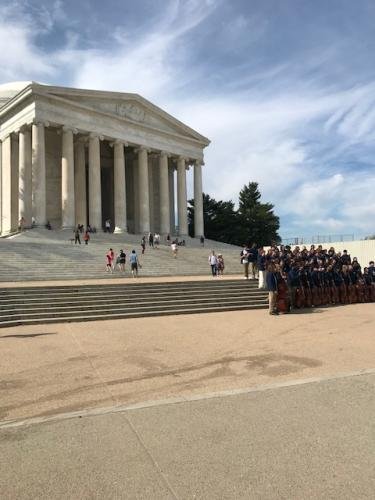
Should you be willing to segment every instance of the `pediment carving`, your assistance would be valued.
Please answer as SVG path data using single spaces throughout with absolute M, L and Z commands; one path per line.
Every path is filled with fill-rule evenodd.
M 177 134 L 192 138 L 197 139 L 193 131 L 191 133 L 185 129 L 178 122 L 174 123 L 152 109 L 149 109 L 141 103 L 134 99 L 101 99 L 100 97 L 65 95 L 58 95 L 66 100 L 72 101 L 96 111 L 99 111 L 119 117 L 127 119 L 137 123 L 155 128 L 163 131 Z

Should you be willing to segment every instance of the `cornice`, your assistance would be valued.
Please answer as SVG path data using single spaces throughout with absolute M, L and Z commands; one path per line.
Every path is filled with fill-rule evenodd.
M 95 114 L 119 121 L 137 128 L 142 131 L 156 133 L 171 138 L 183 140 L 199 146 L 203 148 L 207 146 L 210 142 L 207 138 L 206 142 L 173 132 L 163 130 L 147 124 L 143 124 L 133 120 L 100 110 L 85 105 L 56 95 L 44 92 L 43 89 L 40 93 L 39 88 L 32 92 L 37 96 L 59 102 L 81 110 L 88 111 Z
M 67 87 L 51 86 L 36 84 L 33 87 L 42 91 L 44 95 L 52 95 L 56 96 L 56 94 L 68 95 L 78 97 L 99 97 L 104 100 L 119 99 L 128 99 L 133 100 L 142 104 L 148 109 L 152 111 L 170 123 L 180 127 L 188 133 L 196 136 L 196 140 L 207 145 L 211 144 L 209 139 L 185 124 L 170 114 L 146 99 L 138 93 L 128 93 L 108 91 L 87 89 L 79 89 Z

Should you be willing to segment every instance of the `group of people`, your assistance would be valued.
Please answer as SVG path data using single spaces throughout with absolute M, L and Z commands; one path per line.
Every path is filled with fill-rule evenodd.
M 311 245 L 310 249 L 297 247 L 292 250 L 290 246 L 271 246 L 267 252 L 262 248 L 257 249 L 255 244 L 250 246 L 245 245 L 241 253 L 241 261 L 244 266 L 244 277 L 249 280 L 249 273 L 255 280 L 257 273 L 259 278 L 259 288 L 266 288 L 269 293 L 269 310 L 270 314 L 286 313 L 301 308 L 328 305 L 375 301 L 375 272 L 374 261 L 370 262 L 368 267 L 362 268 L 356 257 L 352 258 L 345 249 L 342 253 L 336 252 L 334 248 L 325 249 L 321 246 Z
M 117 266 L 121 273 L 125 273 L 125 267 L 127 259 L 127 255 L 122 248 L 116 257 L 114 250 L 110 248 L 106 255 L 106 272 L 113 273 Z M 134 278 L 138 276 L 138 270 L 141 266 L 136 251 L 133 249 L 129 256 L 129 260 L 131 273 Z
M 153 233 L 149 232 L 147 237 L 149 246 L 150 247 L 155 249 L 159 248 L 160 242 L 160 234 L 158 233 Z M 145 252 L 146 246 L 146 237 L 144 234 L 141 239 L 141 250 L 142 256 Z
M 89 225 L 84 231 L 84 226 L 80 224 L 78 224 L 76 228 L 74 230 L 74 243 L 77 244 L 81 244 L 81 236 L 83 233 L 83 239 L 85 243 L 87 246 L 90 240 L 90 233 L 92 233 L 91 227 Z
M 208 262 L 211 268 L 212 277 L 216 277 L 223 276 L 225 267 L 224 259 L 222 254 L 218 254 L 216 255 L 214 249 L 211 254 L 210 254 L 208 258 Z

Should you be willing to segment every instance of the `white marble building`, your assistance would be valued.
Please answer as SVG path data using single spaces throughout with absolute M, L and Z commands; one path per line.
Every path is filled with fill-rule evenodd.
M 150 231 L 173 235 L 176 218 L 180 237 L 188 234 L 186 177 L 191 166 L 194 177 L 195 237 L 203 235 L 202 177 L 203 151 L 210 141 L 137 94 L 87 90 L 42 85 L 34 82 L 15 82 L 0 86 L 0 234 L 7 234 L 17 230 L 20 218 L 24 218 L 26 227 L 30 227 L 33 217 L 37 226 L 44 226 L 48 220 L 55 227 L 72 229 L 76 224 L 89 224 L 100 231 L 105 220 L 110 219 L 116 232 L 146 233 Z M 177 199 L 175 204 L 175 178 L 177 182 Z

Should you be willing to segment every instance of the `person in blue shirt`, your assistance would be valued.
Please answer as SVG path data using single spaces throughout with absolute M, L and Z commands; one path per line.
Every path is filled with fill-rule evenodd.
M 258 253 L 257 264 L 259 276 L 258 288 L 263 290 L 266 286 L 266 280 L 265 282 L 266 274 L 266 264 L 267 266 L 265 251 L 261 248 Z
M 137 276 L 138 276 L 138 266 L 139 264 L 138 257 L 135 250 L 133 249 L 129 257 L 129 261 L 131 266 L 131 271 L 133 278 Z
M 270 263 L 268 266 L 266 278 L 266 282 L 269 298 L 269 315 L 278 315 L 276 303 L 277 299 L 277 277 L 274 263 Z

